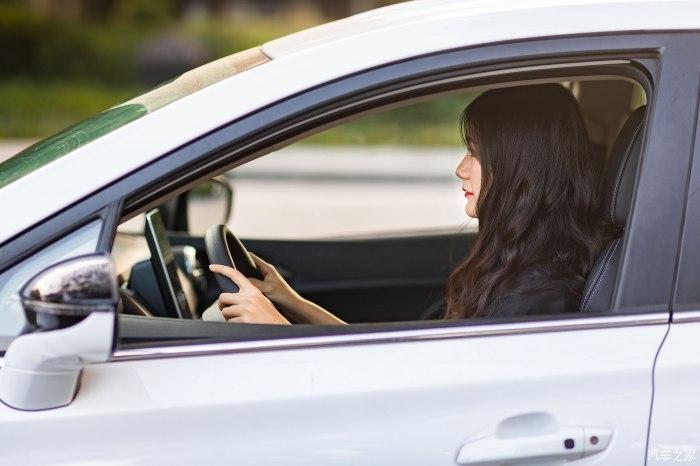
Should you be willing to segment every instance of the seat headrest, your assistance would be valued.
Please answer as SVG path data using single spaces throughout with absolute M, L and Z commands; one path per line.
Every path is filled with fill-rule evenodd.
M 620 226 L 624 226 L 631 206 L 634 184 L 641 153 L 641 133 L 645 114 L 646 106 L 641 106 L 630 115 L 619 133 L 613 145 L 605 170 L 603 215 L 606 220 Z

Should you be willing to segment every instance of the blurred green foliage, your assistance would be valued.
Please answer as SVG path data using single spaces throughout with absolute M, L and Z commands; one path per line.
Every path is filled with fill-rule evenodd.
M 474 93 L 448 96 L 362 117 L 327 130 L 307 138 L 302 142 L 313 144 L 334 144 L 353 145 L 358 144 L 381 145 L 462 145 L 459 129 L 459 116 L 468 103 L 476 96 Z
M 137 89 L 132 86 L 103 85 L 92 82 L 79 81 L 31 80 L 17 78 L 13 79 L 0 79 L 0 101 L 2 105 L 0 112 L 0 138 L 37 138 L 47 136 L 98 113 L 116 104 L 127 100 L 137 94 Z
M 86 18 L 58 17 L 43 14 L 27 6 L 27 2 L 6 0 L 0 3 L 0 43 L 9 45 L 0 49 L 0 138 L 42 138 L 150 89 L 154 85 L 140 80 L 137 57 L 140 48 L 151 39 L 168 34 L 202 46 L 204 62 L 261 44 L 269 40 L 312 25 L 320 19 L 307 17 L 297 18 L 275 17 L 242 21 L 213 17 L 196 17 L 177 19 L 174 9 L 177 2 L 153 0 L 134 0 L 114 2 L 107 16 Z M 467 100 L 451 97 L 358 119 L 311 137 L 306 142 L 321 144 L 401 144 L 422 145 L 460 144 L 457 119 Z
M 206 49 L 206 61 L 249 48 L 306 26 L 277 19 L 236 23 L 215 18 L 174 21 L 167 7 L 170 2 L 131 0 L 117 3 L 111 16 L 103 21 L 89 21 L 73 19 L 59 19 L 44 15 L 27 7 L 25 3 L 8 1 L 0 4 L 0 43 L 12 45 L 0 48 L 0 77 L 21 77 L 63 79 L 86 79 L 106 84 L 136 82 L 135 60 L 139 45 L 159 35 L 170 34 L 204 45 Z

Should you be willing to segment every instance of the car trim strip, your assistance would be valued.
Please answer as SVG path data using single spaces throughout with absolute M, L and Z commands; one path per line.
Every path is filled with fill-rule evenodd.
M 210 343 L 117 350 L 113 355 L 111 362 L 178 357 L 200 356 L 222 354 L 336 347 L 352 345 L 429 341 L 463 338 L 530 334 L 560 331 L 573 331 L 650 325 L 669 324 L 669 313 L 653 313 L 649 314 L 625 315 L 547 321 L 507 323 L 458 327 L 392 331 L 363 334 L 340 335 L 233 342 Z
M 700 310 L 693 310 L 689 311 L 674 311 L 672 315 L 672 323 L 700 322 Z
M 405 94 L 413 90 L 417 90 L 429 87 L 435 87 L 445 84 L 476 80 L 476 79 L 537 71 L 564 70 L 572 68 L 586 68 L 607 66 L 630 65 L 632 61 L 623 59 L 613 59 L 609 60 L 567 61 L 542 65 L 524 66 L 500 69 L 498 70 L 470 73 L 465 74 L 405 87 L 391 91 L 381 95 L 383 97 Z M 376 100 L 376 96 L 369 99 L 354 101 L 352 106 Z

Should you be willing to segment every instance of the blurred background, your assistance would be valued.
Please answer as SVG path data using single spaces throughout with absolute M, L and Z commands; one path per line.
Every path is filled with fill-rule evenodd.
M 1 0 L 0 5 L 0 115 L 0 139 L 41 138 L 140 93 L 199 65 L 298 30 L 394 2 L 376 0 L 11 0 Z
M 0 113 L 0 162 L 43 138 L 124 101 L 201 64 L 305 28 L 397 2 L 379 0 L 0 0 Z M 457 228 L 464 224 L 463 201 L 453 170 L 462 155 L 457 119 L 468 98 L 439 99 L 365 117 L 318 134 L 281 151 L 262 158 L 228 174 L 236 193 L 230 223 L 237 233 L 245 237 L 296 238 L 403 232 L 416 229 Z M 208 225 L 206 214 L 195 228 L 203 231 Z M 143 225 L 138 218 L 129 227 L 138 231 Z M 206 212 L 203 204 L 196 210 Z

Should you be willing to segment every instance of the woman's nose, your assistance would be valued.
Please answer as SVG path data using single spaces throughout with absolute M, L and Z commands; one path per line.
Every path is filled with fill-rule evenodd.
M 467 156 L 465 156 L 459 164 L 456 169 L 455 173 L 457 177 L 464 180 L 468 179 L 467 160 Z

